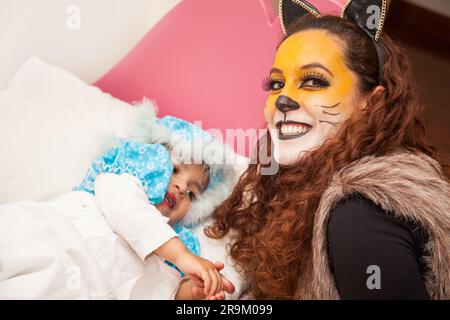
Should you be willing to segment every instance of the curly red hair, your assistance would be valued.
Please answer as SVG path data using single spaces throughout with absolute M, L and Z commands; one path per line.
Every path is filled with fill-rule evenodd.
M 372 96 L 365 110 L 354 114 L 342 124 L 334 137 L 329 139 L 319 148 L 302 157 L 295 166 L 281 167 L 276 176 L 259 175 L 262 164 L 250 165 L 235 187 L 230 197 L 213 212 L 215 222 L 204 231 L 211 238 L 220 238 L 233 229 L 233 240 L 230 246 L 230 253 L 238 268 L 249 281 L 251 293 L 255 299 L 295 299 L 301 290 L 308 290 L 309 280 L 305 278 L 312 266 L 311 244 L 314 215 L 322 195 L 334 173 L 349 164 L 365 156 L 383 156 L 400 149 L 426 154 L 435 158 L 435 149 L 426 142 L 425 126 L 419 115 L 422 109 L 413 86 L 409 63 L 406 57 L 387 35 L 383 35 L 380 40 L 385 59 L 381 80 L 385 90 Z M 289 30 L 288 35 L 310 29 L 320 29 L 340 38 L 346 44 L 344 51 L 347 65 L 358 77 L 360 94 L 368 93 L 379 84 L 378 61 L 374 45 L 369 37 L 353 23 L 337 17 L 326 16 L 320 18 L 304 17 Z M 448 180 L 448 169 L 444 178 Z

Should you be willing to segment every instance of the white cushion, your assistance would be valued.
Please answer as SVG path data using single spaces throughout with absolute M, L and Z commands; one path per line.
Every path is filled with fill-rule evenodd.
M 92 160 L 106 151 L 115 136 L 121 138 L 126 137 L 141 115 L 139 108 L 114 98 L 110 95 L 102 92 L 98 88 L 86 84 L 68 72 L 45 63 L 36 57 L 31 57 L 0 92 L 0 203 L 22 200 L 46 200 L 69 191 L 81 182 Z

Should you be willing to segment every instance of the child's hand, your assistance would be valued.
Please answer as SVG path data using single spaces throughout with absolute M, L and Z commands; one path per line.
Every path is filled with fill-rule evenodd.
M 177 267 L 189 277 L 194 280 L 197 287 L 201 286 L 200 284 L 204 286 L 203 291 L 204 295 L 208 298 L 214 296 L 222 291 L 223 282 L 222 281 L 222 277 L 214 264 L 208 260 L 198 257 L 194 255 L 188 251 L 185 252 L 179 255 L 174 263 Z
M 191 278 L 190 290 L 194 299 L 205 299 L 206 297 L 204 293 L 204 286 L 201 280 L 195 276 Z M 235 289 L 233 283 L 221 275 L 222 277 L 223 286 L 219 293 L 214 296 L 207 297 L 209 300 L 225 300 L 225 292 L 229 294 L 234 293 Z M 218 271 L 222 270 L 224 268 L 224 264 L 221 262 L 215 262 L 215 266 Z

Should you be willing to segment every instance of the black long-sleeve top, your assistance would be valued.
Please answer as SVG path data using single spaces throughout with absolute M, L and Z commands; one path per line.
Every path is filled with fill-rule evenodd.
M 338 204 L 331 214 L 327 229 L 328 251 L 332 271 L 338 291 L 342 299 L 429 299 L 425 288 L 423 276 L 426 271 L 426 266 L 422 259 L 425 254 L 425 244 L 427 240 L 427 236 L 423 229 L 411 222 L 401 220 L 364 197 L 358 194 L 347 198 Z

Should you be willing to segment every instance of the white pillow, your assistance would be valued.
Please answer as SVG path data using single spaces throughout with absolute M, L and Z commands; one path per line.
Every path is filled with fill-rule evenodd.
M 136 107 L 114 98 L 110 95 L 102 92 L 98 88 L 86 84 L 76 77 L 60 68 L 45 63 L 36 57 L 31 57 L 20 69 L 0 93 L 0 203 L 22 200 L 46 200 L 69 191 L 80 183 L 93 159 L 105 152 L 115 136 L 121 138 L 126 137 L 140 117 L 145 106 Z

